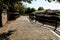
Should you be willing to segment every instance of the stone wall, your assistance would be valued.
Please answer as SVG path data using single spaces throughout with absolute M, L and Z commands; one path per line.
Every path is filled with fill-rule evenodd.
M 3 10 L 2 15 L 2 25 L 4 26 L 6 24 L 7 20 L 7 11 L 5 10 Z

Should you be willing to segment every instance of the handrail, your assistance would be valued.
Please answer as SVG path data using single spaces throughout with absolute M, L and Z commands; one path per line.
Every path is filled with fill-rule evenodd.
M 60 16 L 54 15 L 50 15 L 40 14 L 41 15 L 36 14 L 39 16 L 51 16 L 60 17 Z
M 54 21 L 58 23 L 60 23 L 58 20 L 54 20 L 50 19 L 52 20 L 49 19 L 39 18 L 40 19 L 52 21 Z M 46 16 L 53 16 L 53 15 L 43 15 Z M 60 16 L 55 16 L 55 14 L 54 17 L 60 17 Z
M 60 18 L 60 16 L 54 15 L 50 15 L 42 14 L 38 15 L 40 14 L 34 14 L 34 18 L 36 16 L 41 16 L 52 17 Z M 53 20 L 41 18 L 42 19 L 46 20 L 53 21 L 60 23 L 58 20 Z M 39 19 L 40 19 L 40 18 L 39 17 Z

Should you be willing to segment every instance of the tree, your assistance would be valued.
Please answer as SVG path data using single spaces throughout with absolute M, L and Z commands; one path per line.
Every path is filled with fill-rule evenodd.
M 44 10 L 44 8 L 43 7 L 39 7 L 38 10 Z
M 47 12 L 51 9 L 46 9 L 45 12 L 45 14 L 49 14 L 49 12 Z
M 30 13 L 31 9 L 30 7 L 26 8 L 25 14 L 26 12 L 26 14 Z
M 7 9 L 7 12 L 10 12 L 8 11 L 12 12 L 19 11 L 21 6 L 22 4 L 23 6 L 22 1 L 25 2 L 32 3 L 30 2 L 34 0 L 0 0 L 0 20 L 1 18 L 0 23 L 0 27 L 2 27 L 2 16 L 1 15 L 3 14 L 1 14 L 4 9 Z M 15 6 L 16 5 L 18 6 Z
M 50 2 L 55 1 L 60 3 L 60 0 L 44 0 Z
M 27 7 L 25 13 L 28 14 L 34 12 L 35 11 L 37 11 L 33 8 L 28 7 L 28 9 Z
M 31 7 L 31 12 L 33 12 L 37 10 L 33 8 L 32 9 Z
M 14 5 L 16 3 L 21 3 L 22 1 L 25 2 L 32 3 L 30 2 L 34 0 L 0 0 L 0 10 L 6 9 L 10 9 L 8 8 L 12 9 L 10 7 L 14 8 L 13 4 Z M 51 0 L 47 0 L 45 1 L 51 2 L 53 1 Z M 60 2 L 60 0 L 52 0 L 54 1 Z
M 22 1 L 25 2 L 31 3 L 32 0 L 0 0 L 0 10 L 7 9 L 10 11 L 13 9 L 14 9 L 14 5 L 18 4 L 22 4 Z
M 19 11 L 20 14 L 25 14 L 26 8 L 24 6 L 20 6 Z

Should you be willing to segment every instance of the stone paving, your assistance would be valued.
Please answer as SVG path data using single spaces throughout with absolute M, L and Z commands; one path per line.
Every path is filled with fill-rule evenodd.
M 60 38 L 57 37 L 56 35 L 51 32 L 49 30 L 45 29 L 44 28 L 38 27 L 28 22 L 27 19 L 28 16 L 22 16 L 18 18 L 15 21 L 10 22 L 11 23 L 5 26 L 5 27 L 0 28 L 0 34 L 2 34 L 5 33 L 6 35 L 5 38 L 3 38 L 1 37 L 3 40 L 60 40 Z M 8 33 L 8 31 L 10 35 L 8 37 L 6 37 Z M 10 34 L 10 32 L 13 32 Z M 14 29 L 15 31 L 13 31 Z M 4 36 L 4 35 L 1 35 Z M 7 33 L 7 34 L 6 33 Z

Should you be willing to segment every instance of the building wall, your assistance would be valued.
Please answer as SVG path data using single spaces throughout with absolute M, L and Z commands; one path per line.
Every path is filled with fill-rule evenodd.
M 7 11 L 5 10 L 3 10 L 2 15 L 2 25 L 4 26 L 7 22 Z

